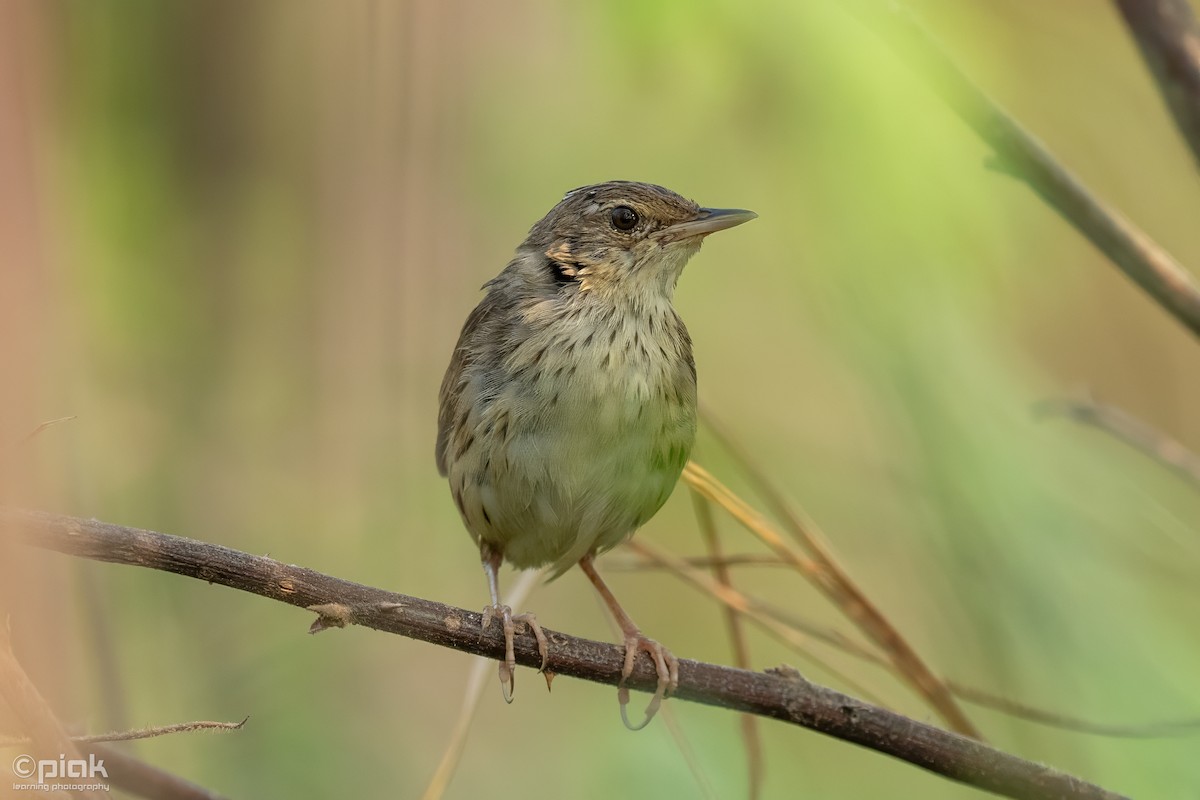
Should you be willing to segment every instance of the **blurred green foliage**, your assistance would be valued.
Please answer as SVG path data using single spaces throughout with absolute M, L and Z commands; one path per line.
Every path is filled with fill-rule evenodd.
M 570 187 L 614 177 L 659 182 L 708 204 L 755 208 L 761 219 L 710 242 L 682 278 L 677 303 L 695 339 L 703 401 L 821 523 L 847 566 L 936 668 L 964 684 L 1060 713 L 1120 724 L 1172 719 L 1200 712 L 1200 495 L 1174 475 L 1098 433 L 1031 415 L 1036 401 L 1088 389 L 1200 448 L 1198 345 L 1024 186 L 985 167 L 986 149 L 872 36 L 832 3 L 672 1 L 653 3 L 273 2 L 26 3 L 0 41 L 21 38 L 36 229 L 26 233 L 41 266 L 31 295 L 0 300 L 40 308 L 27 345 L 38 359 L 37 381 L 4 419 L 14 435 L 54 416 L 79 415 L 34 440 L 34 480 L 2 499 L 224 543 L 352 579 L 469 607 L 483 606 L 486 585 L 432 458 L 438 383 L 463 318 L 530 225 Z M 168 737 L 135 747 L 148 760 L 233 797 L 415 796 L 428 780 L 455 720 L 470 659 L 453 652 L 356 629 L 303 636 L 308 620 L 291 609 L 165 575 L 37 556 L 38 574 L 69 573 L 73 662 L 62 679 L 61 704 L 94 729 L 202 718 L 251 720 L 237 735 Z M 1200 265 L 1195 171 L 1114 11 L 1091 0 L 976 2 L 912 2 L 968 72 L 1088 182 L 1188 264 Z M 521 671 L 515 705 L 489 690 L 450 797 L 699 794 L 664 724 L 633 737 L 619 725 L 612 690 L 563 680 L 548 697 L 533 672 Z M 997 745 L 1139 797 L 1182 797 L 1200 783 L 1195 740 L 1108 740 L 1048 729 L 977 709 L 972 714 Z M 767 796 L 969 798 L 977 793 L 872 753 L 766 722 Z M 666 575 L 616 573 L 612 583 L 640 624 L 682 656 L 730 661 L 719 609 Z M 720 797 L 743 793 L 745 763 L 733 714 L 671 703 Z M 574 573 L 537 591 L 529 605 L 548 626 L 605 639 L 611 636 L 586 584 Z M 799 614 L 849 631 L 850 627 L 795 575 L 762 570 L 739 578 Z M 688 555 L 703 549 L 682 490 L 640 534 Z M 836 654 L 822 653 L 883 702 L 925 720 L 931 713 L 892 677 Z M 793 662 L 815 681 L 845 684 L 755 631 L 754 667 Z M 740 490 L 748 489 L 714 441 L 702 434 L 696 458 Z M 754 550 L 750 539 L 722 518 L 727 550 Z M 27 646 L 52 652 L 64 637 L 48 631 Z

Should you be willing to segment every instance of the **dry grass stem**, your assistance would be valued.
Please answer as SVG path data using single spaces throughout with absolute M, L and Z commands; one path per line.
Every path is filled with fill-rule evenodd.
M 687 739 L 684 731 L 677 717 L 670 704 L 666 704 L 660 709 L 660 713 L 669 733 L 680 752 L 702 795 L 707 800 L 715 800 L 719 797 L 700 759 Z
M 780 509 L 793 535 L 805 542 L 815 557 L 809 557 L 787 542 L 768 520 L 699 465 L 689 461 L 682 476 L 691 487 L 722 507 L 781 558 L 807 577 L 869 638 L 883 649 L 898 672 L 955 731 L 976 738 L 983 737 L 959 706 L 948 689 L 834 559 L 814 525 L 807 523 L 783 501 Z M 763 476 L 757 474 L 749 462 L 743 460 L 752 479 L 772 495 L 778 495 Z
M 709 501 L 695 491 L 690 491 L 693 509 L 712 562 L 713 577 L 718 585 L 733 590 L 732 580 L 724 555 Z M 755 800 L 761 795 L 764 771 L 761 735 L 756 716 L 743 713 L 739 718 L 746 754 L 748 778 L 748 798 Z M 741 614 L 733 607 L 725 605 L 725 616 L 736 666 L 743 669 L 751 669 L 749 648 Z
M 626 543 L 625 547 L 659 563 L 663 568 L 752 621 L 778 641 L 831 675 L 835 676 L 854 692 L 884 706 L 878 695 L 811 651 L 809 635 L 849 652 L 861 647 L 861 657 L 890 668 L 891 664 L 886 658 L 851 642 L 838 632 L 779 618 L 782 612 L 769 610 L 766 605 L 732 587 L 720 584 L 704 572 L 688 566 L 675 557 L 645 542 L 634 540 Z
M 730 554 L 717 558 L 709 555 L 699 556 L 685 556 L 680 559 L 689 566 L 700 568 L 708 568 L 722 566 L 730 568 L 748 566 L 783 567 L 791 567 L 773 555 L 753 554 Z M 653 571 L 663 569 L 662 565 L 641 558 L 610 555 L 605 558 L 605 567 L 610 571 Z
M 1138 724 L 1121 724 L 1101 723 L 1049 711 L 1006 699 L 950 680 L 949 685 L 956 696 L 973 704 L 1000 712 L 1012 717 L 1054 728 L 1110 738 L 1127 738 L 1142 739 L 1190 736 L 1200 733 L 1200 718 L 1186 719 Z
M 635 541 L 627 544 L 628 548 L 637 550 L 649 564 L 676 576 L 700 591 L 741 614 L 802 656 L 813 660 L 836 675 L 837 671 L 815 659 L 807 647 L 806 635 L 830 645 L 852 656 L 894 672 L 894 666 L 885 656 L 844 636 L 840 632 L 808 622 L 759 599 L 729 587 L 722 588 L 689 561 L 668 554 L 642 542 Z M 1200 731 L 1200 718 L 1133 724 L 1116 724 L 1093 721 L 1016 702 L 948 678 L 945 684 L 957 698 L 1020 719 L 1053 728 L 1113 738 L 1163 738 L 1193 735 Z M 868 690 L 855 685 L 854 692 L 871 697 Z
M 463 700 L 459 715 L 446 747 L 435 771 L 421 797 L 422 800 L 440 800 L 457 770 L 480 700 L 488 682 L 488 675 L 494 671 L 495 661 L 484 657 L 475 657 L 466 682 Z M 545 570 L 535 570 L 522 573 L 507 594 L 506 600 L 514 608 L 522 608 L 531 591 L 545 575 Z

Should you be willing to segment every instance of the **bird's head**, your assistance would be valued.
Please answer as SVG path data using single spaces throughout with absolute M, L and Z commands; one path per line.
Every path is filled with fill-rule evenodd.
M 699 249 L 706 235 L 749 221 L 758 215 L 746 210 L 705 208 L 661 186 L 629 181 L 611 181 L 572 190 L 533 227 L 518 252 L 530 276 L 561 293 L 592 293 L 615 299 L 624 297 L 635 299 L 648 294 L 669 297 L 688 259 Z

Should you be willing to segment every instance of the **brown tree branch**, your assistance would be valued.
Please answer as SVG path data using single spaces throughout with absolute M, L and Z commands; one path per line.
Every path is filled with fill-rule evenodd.
M 1200 165 L 1200 27 L 1187 0 L 1115 0 L 1116 5 L 1138 45 L 1144 60 L 1149 68 L 1179 130 L 1192 152 L 1194 158 Z
M 908 8 L 893 0 L 857 0 L 849 6 L 863 23 L 879 33 L 969 127 L 995 151 L 998 167 L 1024 182 L 1117 265 L 1132 280 L 1195 335 L 1200 337 L 1200 284 L 1170 254 L 1128 219 L 1097 197 L 1038 140 L 1011 117 L 968 78 Z
M 482 632 L 480 614 L 431 601 L 381 590 L 213 544 L 95 521 L 43 513 L 0 508 L 0 532 L 34 546 L 96 560 L 162 570 L 230 587 L 308 609 L 319 608 L 321 628 L 352 623 L 492 658 L 502 657 L 504 644 L 497 626 Z M 1021 759 L 979 742 L 899 715 L 797 677 L 748 671 L 681 659 L 678 698 L 779 719 L 881 752 L 956 781 L 1012 798 L 1120 798 L 1116 794 L 1051 768 Z M 555 673 L 611 685 L 619 682 L 624 648 L 546 630 L 551 644 L 548 669 Z M 653 690 L 658 678 L 649 657 L 638 660 L 628 684 L 641 692 Z M 535 668 L 541 660 L 533 637 L 524 633 L 516 638 L 517 663 Z

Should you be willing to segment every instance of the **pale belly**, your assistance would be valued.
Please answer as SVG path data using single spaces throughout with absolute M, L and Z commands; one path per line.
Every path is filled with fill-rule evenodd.
M 589 385 L 560 383 L 553 390 L 517 397 L 511 387 L 502 390 L 481 417 L 477 428 L 483 436 L 491 423 L 491 446 L 478 448 L 477 456 L 451 465 L 451 484 L 461 486 L 464 517 L 473 536 L 499 547 L 507 561 L 524 569 L 552 563 L 557 575 L 586 555 L 614 547 L 654 515 L 670 496 L 690 452 L 696 429 L 694 384 L 673 372 L 671 387 L 665 385 L 667 373 L 660 369 L 651 372 L 635 371 L 611 376 L 590 374 Z

